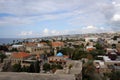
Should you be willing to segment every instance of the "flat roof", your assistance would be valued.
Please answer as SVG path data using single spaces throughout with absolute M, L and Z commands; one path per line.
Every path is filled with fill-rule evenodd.
M 118 55 L 116 60 L 112 60 L 107 56 L 103 56 L 104 61 L 107 62 L 120 62 L 120 55 L 119 57 Z

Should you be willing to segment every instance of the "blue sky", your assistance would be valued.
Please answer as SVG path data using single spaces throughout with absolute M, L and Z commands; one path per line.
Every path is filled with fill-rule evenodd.
M 90 33 L 103 32 L 113 32 L 120 31 L 120 1 L 118 0 L 0 0 L 0 38 L 25 38 L 34 37 L 51 36 L 55 35 L 74 34 Z

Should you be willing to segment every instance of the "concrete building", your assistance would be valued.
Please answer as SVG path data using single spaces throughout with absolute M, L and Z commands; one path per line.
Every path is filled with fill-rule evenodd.
M 50 47 L 49 46 L 45 46 L 37 45 L 39 46 L 34 46 L 26 47 L 26 51 L 28 51 L 32 54 L 37 54 L 50 53 Z
M 119 57 L 118 55 L 116 60 L 112 60 L 107 56 L 103 56 L 103 59 L 106 65 L 109 65 L 120 64 L 120 55 Z
M 86 37 L 85 40 L 87 42 L 94 41 L 94 42 L 98 41 L 98 38 L 96 37 Z
M 31 56 L 29 53 L 21 52 L 14 52 L 16 53 L 12 53 L 10 57 L 6 59 L 4 59 L 4 63 L 11 62 L 12 65 L 16 63 L 20 63 L 25 60 Z
M 63 70 L 58 70 L 54 73 L 57 74 L 62 74 L 67 75 L 65 74 L 70 75 L 74 75 L 75 76 L 75 80 L 82 80 L 82 62 L 81 61 L 71 60 L 67 60 L 66 64 L 66 68 L 65 66 Z M 71 66 L 71 67 L 70 68 L 70 66 Z
M 62 42 L 56 41 L 58 42 L 52 42 L 51 44 L 52 48 L 55 48 L 60 47 L 58 48 L 64 47 L 64 43 Z
M 9 47 L 9 50 L 16 49 L 19 51 L 25 51 L 25 49 L 24 45 L 20 45 L 14 44 L 16 45 L 11 45 L 13 46 Z
M 113 70 L 107 66 L 104 62 L 105 61 L 98 60 L 94 60 L 94 62 L 93 63 L 96 68 L 96 71 L 99 73 L 109 73 Z
M 49 63 L 53 63 L 65 65 L 67 61 L 68 58 L 69 57 L 64 55 L 60 52 L 56 54 L 56 55 L 48 57 L 48 61 Z

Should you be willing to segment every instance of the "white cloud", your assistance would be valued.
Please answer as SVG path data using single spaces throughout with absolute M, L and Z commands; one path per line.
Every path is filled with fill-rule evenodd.
M 14 17 L 10 17 L 2 18 L 5 20 L 0 21 L 0 23 L 5 23 L 14 25 L 15 24 L 30 24 L 41 21 L 46 20 L 64 19 L 66 18 L 75 19 L 71 22 L 73 23 L 77 21 L 74 17 L 78 18 L 82 18 L 80 17 L 84 15 L 82 14 L 90 14 L 88 13 L 97 8 L 98 8 L 96 3 L 98 3 L 94 0 L 93 1 L 87 0 L 73 0 L 75 1 L 71 0 L 67 1 L 68 0 L 44 0 L 46 1 L 42 0 L 24 0 L 26 1 L 22 0 L 11 0 L 13 1 L 9 0 L 8 1 L 4 0 L 0 0 L 0 13 L 6 13 L 15 15 Z M 92 22 L 90 17 L 90 19 L 83 18 L 85 19 L 79 19 L 80 22 L 78 22 L 79 25 L 81 21 L 83 24 L 90 23 Z M 94 22 L 92 23 L 96 23 L 96 19 L 97 20 L 105 21 L 102 19 L 98 19 L 95 15 L 98 15 L 100 16 L 100 14 L 93 14 L 94 16 L 91 17 L 95 17 L 96 18 L 92 18 Z M 97 1 L 101 4 L 104 2 L 101 1 Z M 95 5 L 90 5 L 93 4 Z
M 26 37 L 30 37 L 35 36 L 33 37 L 45 36 L 49 36 L 62 35 L 73 34 L 77 34 L 90 33 L 96 33 L 109 32 L 115 32 L 111 29 L 113 28 L 107 28 L 107 29 L 103 27 L 98 27 L 91 25 L 89 26 L 85 26 L 81 28 L 72 30 L 65 30 L 59 31 L 61 30 L 57 31 L 59 30 L 53 30 L 46 28 L 42 31 L 44 32 L 39 33 L 35 33 L 32 31 L 22 31 L 19 35 L 19 36 Z
M 73 34 L 77 34 L 90 33 L 96 33 L 109 32 L 113 32 L 112 28 L 107 28 L 107 29 L 103 27 L 96 27 L 98 26 L 88 25 L 90 26 L 85 26 L 81 28 L 69 30 L 65 30 L 61 31 L 56 30 L 44 29 L 43 33 L 42 34 L 41 32 L 42 36 L 49 36 L 60 35 Z M 47 32 L 47 35 L 46 34 Z
M 101 30 L 105 30 L 105 28 L 104 27 L 100 27 Z
M 8 13 L 18 15 L 28 15 L 39 14 L 43 14 L 52 13 L 58 11 L 62 11 L 60 10 L 64 11 L 66 10 L 68 11 L 74 9 L 78 7 L 80 3 L 78 3 L 82 0 L 70 0 L 66 2 L 65 0 L 59 0 L 61 1 L 55 0 L 33 0 L 35 1 L 31 0 L 24 0 L 26 1 L 22 0 L 6 0 L 8 1 L 4 0 L 0 0 L 0 12 L 3 13 Z
M 118 2 L 113 1 L 112 4 L 116 7 L 120 7 L 120 3 Z
M 112 18 L 113 21 L 120 21 L 120 14 L 114 14 Z
M 90 25 L 91 26 L 87 26 L 86 29 L 97 29 L 97 27 Z
M 54 20 L 58 21 L 65 20 L 65 23 L 62 23 L 69 26 L 66 26 L 68 30 L 64 30 L 65 29 L 61 26 L 63 28 L 63 30 L 59 31 L 56 27 L 54 30 L 51 30 L 47 28 L 43 29 L 42 33 L 34 33 L 31 31 L 23 31 L 19 34 L 22 35 L 43 35 L 47 36 L 48 35 L 58 35 L 72 33 L 81 33 L 96 32 L 100 32 L 111 31 L 116 25 L 117 23 L 117 27 L 120 25 L 119 20 L 120 22 L 120 5 L 119 7 L 120 2 L 119 0 L 115 0 L 114 2 L 107 0 L 0 0 L 0 14 L 3 13 L 11 14 L 14 16 L 4 16 L 0 17 L 0 26 L 2 25 L 6 25 L 6 24 L 11 26 L 13 25 L 18 26 L 20 25 L 25 26 L 23 25 L 28 26 L 32 24 L 40 23 L 42 21 Z M 104 26 L 102 27 L 98 27 L 97 25 L 110 25 L 106 31 L 106 28 Z M 69 27 L 73 26 L 72 27 L 78 26 L 77 27 L 77 29 L 69 30 Z M 87 26 L 85 25 L 92 25 L 90 24 L 95 25 L 97 26 Z M 120 28 L 117 28 L 118 29 L 116 30 L 120 30 Z M 80 27 L 82 26 L 86 26 L 85 27 Z M 116 29 L 115 27 L 114 31 Z M 112 24 L 112 28 L 111 26 Z M 47 22 L 46 23 L 47 25 Z M 61 25 L 61 22 L 60 24 Z
M 23 36 L 29 36 L 33 35 L 33 32 L 31 31 L 23 31 L 18 35 Z
M 59 31 L 57 30 L 53 30 L 45 28 L 41 34 L 41 36 L 50 36 L 61 35 L 70 34 L 68 30 Z
M 108 32 L 112 32 L 113 31 L 112 28 L 107 28 L 107 29 L 103 27 L 100 27 L 91 25 L 89 26 L 84 27 L 80 30 L 79 31 L 79 32 L 84 33 L 97 33 Z
M 46 27 L 43 31 L 43 35 L 46 35 L 46 37 L 49 33 L 49 31 Z
M 114 1 L 111 3 L 114 5 L 116 5 L 116 2 Z
M 99 29 L 96 27 L 91 25 L 89 26 L 83 27 L 81 30 L 82 33 L 94 33 Z
M 120 29 L 119 25 L 120 27 L 120 0 L 111 0 L 107 3 L 102 5 L 98 5 L 101 6 L 101 10 L 102 16 L 103 14 L 105 19 L 101 19 L 101 20 L 105 20 L 106 18 L 106 21 L 102 23 L 105 25 L 106 25 L 108 30 L 113 31 L 111 30 L 115 31 L 119 31 Z M 96 14 L 96 16 L 97 16 L 97 15 Z M 99 15 L 98 14 L 98 16 L 99 16 Z M 104 28 L 105 28 L 105 27 L 104 26 Z

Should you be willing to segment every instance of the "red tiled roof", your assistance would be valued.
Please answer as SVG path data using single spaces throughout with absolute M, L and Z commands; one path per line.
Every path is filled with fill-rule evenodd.
M 21 52 L 17 52 L 19 53 L 14 53 L 12 54 L 12 58 L 25 58 L 30 56 L 30 54 L 29 53 Z
M 52 42 L 52 47 L 59 47 L 64 46 L 64 43 L 62 42 Z
M 88 48 L 87 51 L 91 51 L 95 49 L 93 48 Z
M 29 42 L 24 44 L 26 46 L 34 46 L 38 45 L 34 42 Z

